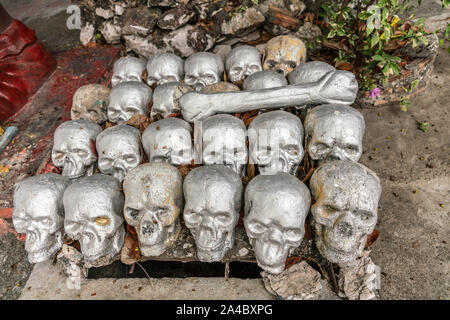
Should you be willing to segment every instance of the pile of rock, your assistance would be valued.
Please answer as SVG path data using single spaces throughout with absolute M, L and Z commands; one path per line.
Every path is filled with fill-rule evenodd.
M 152 55 L 164 52 L 171 52 L 185 58 L 195 52 L 210 50 L 216 45 L 232 46 L 236 44 L 258 40 L 264 32 L 272 36 L 284 34 L 292 34 L 301 39 L 313 39 L 321 34 L 320 28 L 302 19 L 306 6 L 301 0 L 267 0 L 263 1 L 247 0 L 241 1 L 219 0 L 127 0 L 123 1 L 109 0 L 72 0 L 72 2 L 80 6 L 82 14 L 82 27 L 80 38 L 83 45 L 95 40 L 100 34 L 107 44 L 118 44 L 122 42 L 126 45 L 127 51 L 133 51 L 137 54 L 148 58 Z

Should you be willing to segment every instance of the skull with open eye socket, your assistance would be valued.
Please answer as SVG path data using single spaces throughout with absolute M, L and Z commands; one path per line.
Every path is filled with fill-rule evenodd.
M 257 165 L 260 173 L 264 175 L 270 175 L 279 172 L 285 172 L 294 175 L 304 155 L 303 143 L 304 133 L 302 124 L 300 119 L 294 115 L 285 111 L 273 111 L 258 115 L 251 123 L 248 130 L 250 157 L 250 162 Z
M 180 114 L 181 112 L 179 105 L 175 101 L 179 99 L 183 94 L 188 92 L 192 89 L 183 83 L 175 82 L 169 82 L 160 85 L 155 88 L 153 95 L 153 102 L 151 110 L 151 116 L 154 120 L 158 116 L 165 118 L 172 114 Z
M 124 215 L 127 223 L 135 228 L 138 236 L 139 244 L 139 248 L 143 256 L 159 256 L 169 247 L 175 242 L 181 229 L 180 220 L 180 214 L 183 209 L 184 202 L 182 188 L 183 181 L 180 172 L 174 167 L 165 163 L 145 163 L 137 167 L 128 173 L 124 180 L 123 186 L 125 194 L 125 200 Z
M 114 63 L 113 72 L 111 83 L 112 87 L 114 87 L 123 82 L 135 81 L 139 82 L 143 82 L 142 78 L 146 68 L 146 62 L 145 60 L 133 57 L 123 57 L 118 60 Z
M 95 146 L 95 142 L 96 138 L 101 131 L 101 127 L 95 123 L 89 120 L 83 120 L 81 119 L 64 122 L 55 130 L 54 139 L 54 143 L 52 151 L 52 160 L 55 166 L 62 169 L 62 175 L 71 179 L 75 179 L 87 175 L 93 175 L 97 161 L 97 154 Z
M 304 223 L 310 208 L 311 198 L 308 188 L 297 178 L 286 173 L 278 173 L 274 175 L 256 176 L 248 185 L 245 192 L 245 212 L 244 225 L 251 244 L 254 250 L 258 265 L 266 271 L 276 275 L 284 270 L 286 260 L 289 254 L 301 244 L 305 231 Z
M 230 168 L 239 175 L 243 175 L 243 170 L 248 161 L 248 151 L 246 143 L 246 128 L 244 122 L 240 119 L 231 115 L 222 114 L 209 117 L 202 122 L 203 161 L 206 165 L 217 164 L 222 164 Z
M 69 178 L 53 173 L 49 173 L 30 177 L 16 184 L 14 194 L 14 208 L 12 220 L 15 228 L 17 232 L 26 234 L 25 249 L 28 254 L 28 259 L 30 263 L 37 263 L 45 261 L 53 257 L 57 251 L 61 249 L 63 243 L 64 227 L 64 216 L 63 195 L 65 190 L 70 183 Z
M 241 205 L 243 188 L 241 179 L 234 171 L 222 165 L 207 165 L 195 169 L 190 172 L 185 179 L 183 187 L 186 200 L 183 216 L 185 224 L 195 239 L 197 250 L 197 255 L 201 262 L 209 262 L 220 261 L 234 244 L 234 239 L 235 227 L 238 222 Z
M 264 49 L 264 57 L 263 70 L 275 70 L 286 77 L 299 65 L 305 63 L 307 50 L 303 41 L 295 37 L 288 35 L 283 35 L 272 38 L 270 41 L 268 41 Z
M 107 121 L 107 108 L 109 101 L 110 89 L 105 86 L 97 84 L 90 84 L 85 86 L 80 87 L 74 94 L 71 112 L 71 119 L 75 120 L 81 119 L 90 120 L 100 125 Z
M 124 196 L 121 190 L 121 184 L 116 178 L 102 174 L 97 174 L 92 176 L 83 178 L 76 181 L 67 188 L 63 198 L 65 211 L 65 219 L 64 223 L 66 234 L 73 239 L 79 241 L 84 261 L 87 267 L 92 266 L 100 266 L 110 264 L 119 253 L 123 246 L 125 234 L 124 221 L 122 214 L 124 202 Z
M 228 54 L 225 60 L 225 65 L 229 81 L 233 83 L 238 83 L 254 73 L 262 70 L 261 59 L 261 54 L 258 49 L 248 45 L 242 45 L 231 50 Z
M 109 121 L 119 124 L 127 121 L 135 114 L 148 115 L 149 107 L 152 97 L 152 91 L 148 86 L 141 82 L 132 81 L 130 82 L 123 82 L 112 88 L 107 112 Z
M 379 179 L 374 172 L 360 164 L 350 161 L 344 160 L 342 161 L 332 161 L 322 164 L 314 173 L 310 181 L 311 192 L 315 202 L 311 207 L 313 227 L 315 231 L 315 242 L 321 254 L 328 260 L 341 266 L 352 265 L 363 252 L 368 235 L 372 233 L 377 221 L 377 211 L 378 203 L 381 193 L 381 185 Z
M 243 90 L 255 90 L 273 88 L 280 87 L 288 85 L 288 83 L 286 79 L 283 75 L 272 70 L 262 70 L 264 71 L 257 72 L 251 75 L 244 80 L 243 85 Z
M 199 91 L 204 87 L 218 82 L 222 80 L 224 71 L 224 66 L 222 61 L 220 57 L 212 53 L 206 52 L 199 52 L 193 54 L 186 59 L 184 67 L 185 73 L 185 83 L 193 88 L 197 91 Z
M 155 83 L 158 86 L 166 83 L 173 82 L 179 82 L 183 79 L 184 75 L 184 62 L 181 58 L 174 54 L 170 53 L 161 53 L 153 56 L 148 60 L 147 65 L 147 84 L 152 87 Z
M 100 171 L 105 174 L 111 175 L 116 178 L 121 182 L 129 171 L 137 166 L 141 163 L 142 159 L 140 144 L 139 130 L 126 124 L 111 127 L 106 129 L 97 136 L 96 145 L 98 156 L 98 167 Z
M 147 127 L 142 135 L 142 145 L 149 161 L 150 162 L 163 162 L 178 166 L 182 164 L 190 164 L 193 158 L 192 127 L 184 120 L 177 118 L 167 118 L 152 123 L 152 124 Z
M 331 160 L 349 160 L 357 162 L 360 158 L 362 154 L 362 144 L 365 128 L 365 123 L 362 114 L 352 107 L 343 105 L 321 105 L 310 110 L 305 119 L 305 128 L 307 140 L 307 149 L 311 159 L 317 160 L 321 163 Z

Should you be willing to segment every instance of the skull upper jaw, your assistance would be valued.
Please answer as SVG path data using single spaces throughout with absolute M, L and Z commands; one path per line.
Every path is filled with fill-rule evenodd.
M 201 231 L 195 233 L 199 235 L 194 238 L 196 238 L 197 256 L 200 261 L 205 262 L 214 262 L 221 261 L 229 250 L 233 247 L 234 241 L 234 230 L 232 231 L 223 233 L 221 237 L 213 243 L 210 241 L 208 245 L 203 245 L 199 242 L 205 243 L 207 240 L 202 241 L 199 239 L 203 238 L 205 239 L 208 237 L 201 237 Z
M 289 253 L 289 247 L 283 246 L 280 244 L 271 242 L 256 238 L 251 238 L 251 243 L 254 250 L 258 266 L 259 266 L 264 270 L 270 273 L 275 274 L 279 274 L 284 270 L 285 264 L 286 259 Z
M 87 242 L 83 241 L 84 236 L 79 239 L 80 243 L 81 249 L 86 267 L 95 267 L 104 266 L 112 263 L 115 259 L 120 253 L 122 249 L 124 243 L 125 237 L 125 231 L 122 225 L 121 225 L 114 234 L 110 237 L 103 239 L 102 238 L 102 242 L 95 241 L 93 246 L 91 242 Z
M 163 254 L 168 248 L 170 248 L 177 239 L 181 231 L 181 226 L 178 218 L 178 221 L 170 225 L 161 228 L 157 237 L 156 236 L 156 241 L 147 239 L 145 237 L 141 232 L 138 233 L 139 245 L 139 249 L 142 255 L 146 257 L 159 256 Z
M 38 263 L 43 262 L 52 258 L 62 247 L 63 242 L 62 237 L 63 231 L 58 231 L 54 234 L 47 234 L 39 236 L 39 239 L 43 239 L 43 241 L 36 242 L 36 238 L 31 233 L 27 233 L 25 244 L 25 248 L 28 254 L 28 259 L 30 263 Z

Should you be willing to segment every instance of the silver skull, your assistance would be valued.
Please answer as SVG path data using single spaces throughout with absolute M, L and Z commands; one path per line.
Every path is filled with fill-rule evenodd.
M 185 121 L 178 118 L 167 118 L 155 122 L 148 126 L 142 135 L 142 145 L 149 161 L 150 162 L 163 162 L 178 166 L 182 164 L 190 164 L 193 158 L 192 127 Z
M 95 142 L 96 138 L 102 129 L 99 125 L 89 120 L 83 120 L 81 119 L 64 122 L 55 130 L 54 137 L 54 143 L 51 157 L 55 166 L 62 169 L 62 175 L 71 179 L 75 179 L 87 175 L 93 175 L 97 161 L 97 154 L 95 148 Z
M 288 83 L 286 79 L 283 75 L 272 70 L 262 70 L 264 71 L 257 72 L 251 75 L 244 80 L 243 85 L 243 90 L 253 90 L 273 88 L 282 87 L 288 85 Z
M 327 63 L 319 61 L 312 61 L 314 62 L 309 62 L 302 64 L 298 66 L 290 73 L 288 77 L 289 81 L 289 84 L 300 84 L 313 83 L 319 81 L 326 74 L 332 71 L 336 71 L 336 69 L 331 65 Z
M 374 172 L 362 165 L 351 161 L 332 161 L 322 164 L 313 174 L 310 181 L 311 192 L 315 202 L 311 208 L 313 227 L 315 231 L 315 242 L 321 254 L 328 260 L 341 266 L 351 265 L 362 254 L 368 235 L 372 233 L 377 221 L 377 208 L 381 193 L 381 182 Z
M 307 149 L 311 159 L 320 161 L 319 163 L 330 160 L 349 160 L 357 162 L 360 158 L 363 150 L 362 144 L 365 128 L 364 118 L 360 112 L 350 106 L 338 105 L 322 105 L 310 110 L 307 115 L 305 121 L 305 126 Z
M 180 114 L 181 112 L 179 105 L 175 101 L 182 96 L 186 92 L 191 91 L 189 87 L 183 83 L 175 82 L 170 82 L 162 84 L 156 87 L 153 93 L 153 102 L 151 110 L 151 117 L 154 118 L 158 116 L 165 118 L 172 114 Z
M 152 90 L 142 82 L 131 81 L 129 82 L 123 82 L 114 87 L 111 91 L 107 115 L 110 122 L 119 124 L 127 121 L 135 114 L 149 115 L 149 107 L 152 97 Z
M 63 198 L 65 211 L 65 219 L 64 223 L 66 234 L 73 239 L 79 241 L 84 261 L 87 266 L 99 266 L 111 263 L 123 247 L 125 234 L 124 221 L 122 213 L 124 202 L 124 196 L 121 190 L 121 184 L 116 178 L 102 174 L 97 174 L 92 176 L 83 178 L 76 181 L 67 188 Z
M 90 120 L 100 125 L 107 121 L 107 108 L 109 101 L 110 89 L 105 86 L 97 84 L 90 84 L 81 87 L 74 93 L 70 119 L 75 120 L 81 119 Z
M 240 119 L 234 116 L 223 114 L 209 117 L 202 122 L 202 145 L 203 161 L 205 165 L 216 164 L 222 164 L 227 166 L 239 175 L 243 175 L 243 170 L 248 161 L 248 151 L 246 141 L 247 130 L 244 122 Z
M 175 242 L 181 229 L 180 220 L 180 215 L 183 209 L 184 202 L 182 188 L 183 181 L 180 172 L 174 167 L 165 163 L 145 163 L 137 167 L 128 173 L 124 180 L 125 203 L 124 214 L 127 223 L 135 228 L 138 236 L 139 244 L 139 249 L 143 256 L 159 256 L 169 247 Z
M 200 261 L 209 262 L 220 261 L 234 244 L 234 239 L 235 227 L 238 222 L 242 199 L 243 186 L 240 178 L 234 171 L 222 165 L 211 165 L 197 168 L 191 171 L 187 176 L 184 183 L 183 188 L 186 201 L 183 216 L 185 224 L 195 239 L 197 250 L 197 256 Z
M 225 62 L 225 66 L 227 73 L 229 81 L 233 83 L 239 82 L 245 80 L 245 78 L 257 72 L 262 70 L 261 58 L 261 54 L 259 50 L 254 47 L 247 45 L 242 45 L 231 50 L 226 57 Z
M 45 261 L 53 257 L 57 251 L 61 249 L 63 243 L 64 227 L 64 216 L 63 195 L 66 188 L 70 183 L 69 179 L 63 176 L 51 173 L 30 177 L 16 184 L 14 192 L 14 209 L 12 219 L 15 228 L 17 232 L 26 234 L 25 249 L 28 254 L 28 259 L 30 263 L 37 263 Z
M 245 191 L 245 212 L 244 225 L 251 244 L 254 250 L 258 265 L 264 270 L 273 274 L 280 274 L 284 269 L 286 260 L 289 254 L 301 244 L 305 231 L 304 223 L 310 208 L 311 198 L 308 188 L 297 178 L 286 173 L 278 173 L 274 175 L 260 175 L 251 180 Z
M 220 57 L 212 53 L 206 52 L 199 52 L 193 54 L 186 59 L 184 67 L 185 73 L 185 83 L 193 88 L 197 91 L 200 91 L 203 87 L 222 81 L 224 70 L 224 66 L 222 61 Z
M 153 56 L 148 60 L 147 65 L 147 82 L 149 86 L 158 85 L 158 86 L 169 82 L 179 82 L 183 79 L 184 75 L 184 63 L 183 59 L 176 55 L 171 53 L 161 53 Z
M 98 167 L 101 173 L 111 175 L 116 178 L 121 182 L 129 171 L 137 166 L 141 163 L 142 159 L 140 144 L 140 134 L 139 130 L 131 126 L 124 124 L 118 125 L 106 129 L 97 136 L 96 147 L 98 154 Z
M 134 81 L 143 82 L 142 77 L 145 71 L 146 67 L 146 62 L 145 60 L 133 57 L 123 57 L 118 60 L 114 63 L 113 72 L 111 83 L 112 87 L 114 87 L 123 82 Z
M 264 175 L 276 174 L 278 172 L 285 172 L 294 175 L 304 155 L 303 143 L 304 135 L 303 127 L 300 119 L 293 114 L 283 111 L 273 111 L 258 115 L 250 124 L 248 131 L 250 154 L 250 162 L 257 165 L 260 173 Z

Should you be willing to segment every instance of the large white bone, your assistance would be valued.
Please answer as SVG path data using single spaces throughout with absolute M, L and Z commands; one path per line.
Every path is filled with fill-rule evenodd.
M 289 85 L 282 87 L 266 89 L 233 92 L 209 93 L 189 92 L 181 96 L 177 103 L 179 104 L 183 117 L 187 121 L 192 122 L 202 120 L 212 115 L 219 113 L 240 113 L 258 109 L 273 109 L 288 106 L 310 104 L 344 104 L 349 105 L 354 103 L 358 89 L 358 83 L 353 73 L 345 71 L 337 70 L 328 72 L 317 82 Z

